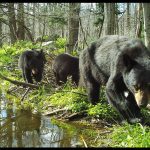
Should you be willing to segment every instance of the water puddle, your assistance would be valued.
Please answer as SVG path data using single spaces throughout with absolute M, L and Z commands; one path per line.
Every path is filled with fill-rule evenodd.
M 34 114 L 30 111 L 24 110 L 9 109 L 5 109 L 6 105 L 4 101 L 0 100 L 0 147 L 83 147 L 90 146 L 90 138 L 94 139 L 93 138 L 93 134 L 96 137 L 99 131 L 95 132 L 95 130 L 89 129 L 84 127 L 84 126 L 65 123 L 58 121 L 54 121 L 49 117 L 42 116 L 39 114 Z M 56 123 L 56 122 L 60 122 L 61 123 Z

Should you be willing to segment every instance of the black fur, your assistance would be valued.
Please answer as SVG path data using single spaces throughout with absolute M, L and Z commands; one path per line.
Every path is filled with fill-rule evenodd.
M 56 83 L 59 85 L 61 85 L 61 81 L 65 83 L 66 83 L 67 79 L 68 76 L 72 76 L 72 81 L 75 82 L 76 85 L 78 85 L 79 79 L 79 58 L 72 56 L 68 54 L 61 54 L 59 55 L 54 59 L 52 69 L 53 67 L 53 71 L 56 78 Z
M 21 70 L 22 70 L 22 74 L 25 81 L 25 82 L 32 83 L 33 83 L 32 77 L 34 78 L 36 82 L 40 82 L 42 80 L 42 76 L 45 62 L 46 62 L 45 56 L 43 52 L 43 50 L 39 51 L 35 50 L 27 50 L 25 51 L 20 55 L 18 65 Z
M 115 35 L 111 35 L 104 37 L 93 43 L 86 49 L 81 52 L 79 59 L 79 65 L 80 75 L 87 90 L 88 94 L 88 99 L 92 104 L 96 104 L 98 102 L 100 89 L 101 85 L 106 85 L 106 95 L 110 104 L 112 104 L 120 114 L 122 118 L 126 119 L 130 122 L 141 122 L 141 117 L 140 108 L 138 107 L 146 106 L 148 102 L 148 96 L 149 88 L 148 84 L 150 83 L 150 53 L 148 49 L 144 45 L 142 41 L 138 39 L 130 39 L 127 37 Z M 136 92 L 135 87 L 138 87 L 144 93 L 142 97 L 140 102 L 137 103 L 135 97 Z M 128 91 L 128 95 L 127 98 L 124 94 L 125 91 Z

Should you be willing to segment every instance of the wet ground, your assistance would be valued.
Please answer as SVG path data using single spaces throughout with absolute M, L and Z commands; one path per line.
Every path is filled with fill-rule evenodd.
M 75 124 L 62 123 L 59 121 L 53 121 L 50 117 L 42 116 L 38 113 L 34 114 L 30 111 L 24 110 L 18 110 L 13 107 L 12 108 L 14 109 L 6 109 L 6 105 L 5 101 L 0 100 L 0 147 L 87 147 L 91 145 L 90 137 L 92 139 L 93 139 L 93 135 L 95 136 L 95 140 L 99 131 L 95 132 L 95 130 L 89 129 L 84 126 L 79 125 Z

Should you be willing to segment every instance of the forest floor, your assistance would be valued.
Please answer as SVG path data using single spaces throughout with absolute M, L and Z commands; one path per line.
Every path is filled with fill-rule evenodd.
M 121 122 L 121 120 L 111 120 L 99 119 L 99 117 L 94 117 L 88 116 L 86 110 L 84 110 L 77 112 L 73 112 L 69 110 L 65 107 L 54 106 L 50 104 L 48 104 L 46 111 L 44 111 L 43 115 L 52 116 L 58 119 L 58 120 L 62 120 L 66 122 L 70 121 L 74 122 L 78 122 L 78 123 L 90 125 L 97 128 L 110 127 L 114 126 L 112 125 L 115 124 L 120 124 Z M 45 66 L 44 78 L 43 79 L 42 83 L 46 85 L 46 84 L 50 84 L 52 89 L 51 90 L 56 92 L 60 90 L 64 91 L 63 90 L 63 86 L 60 86 L 56 85 L 54 74 L 52 70 L 52 63 L 56 55 L 52 54 L 46 56 L 47 62 Z M 76 88 L 75 85 L 72 84 L 72 86 Z M 69 80 L 71 81 L 70 78 Z
M 65 105 L 64 108 L 61 104 L 59 107 L 59 101 L 57 105 L 54 105 L 49 102 L 45 102 L 44 104 L 44 95 L 42 95 L 43 107 L 42 115 L 51 116 L 52 116 L 60 120 L 66 121 L 66 122 L 70 121 L 77 122 L 85 124 L 86 122 L 87 126 L 89 124 L 93 126 L 94 127 L 100 128 L 105 127 L 111 127 L 115 124 L 122 124 L 120 117 L 116 119 L 115 117 L 113 120 L 114 114 L 110 114 L 107 110 L 106 115 L 108 116 L 109 114 L 109 118 L 112 115 L 111 119 L 106 119 L 102 117 L 100 117 L 104 119 L 101 119 L 95 115 L 91 116 L 89 116 L 86 109 L 85 110 L 83 109 L 80 111 L 74 112 L 66 107 Z M 64 86 L 63 85 L 61 86 L 56 85 L 54 74 L 52 70 L 52 63 L 56 55 L 52 54 L 46 54 L 46 59 L 47 61 L 45 65 L 44 73 L 42 81 L 42 85 L 46 86 L 44 87 L 48 86 L 49 90 L 48 96 L 47 97 L 55 93 L 57 93 L 57 91 L 66 92 L 65 90 L 63 91 Z M 13 93 L 16 94 L 17 93 L 19 98 L 21 95 L 21 103 L 25 103 L 24 102 L 26 98 L 28 94 L 29 95 L 28 97 L 30 100 L 30 93 L 34 93 L 34 92 L 31 88 L 30 90 L 27 94 L 25 91 L 25 88 L 16 88 L 16 86 L 11 86 L 8 92 L 8 93 L 13 94 Z M 72 84 L 72 87 L 77 89 L 77 87 L 74 87 L 76 86 Z M 87 101 L 86 95 L 83 95 L 85 98 Z M 109 105 L 107 101 L 105 106 Z M 71 91 L 67 91 L 68 92 L 67 95 L 70 92 L 71 94 Z M 78 93 L 76 94 L 81 94 L 82 96 L 82 93 Z M 101 107 L 103 108 L 105 112 L 105 108 Z M 69 98 L 69 97 L 70 96 L 66 97 Z M 55 100 L 58 101 L 58 99 Z M 24 94 L 26 93 L 27 95 Z M 50 85 L 50 89 L 49 87 Z
M 38 107 L 42 115 L 51 116 L 66 123 L 70 123 L 70 122 L 84 125 L 94 129 L 98 128 L 107 130 L 103 133 L 106 135 L 110 135 L 114 136 L 114 142 L 110 143 L 111 137 L 106 140 L 106 145 L 111 144 L 108 146 L 116 146 L 127 147 L 140 146 L 140 147 L 149 145 L 149 128 L 145 127 L 140 124 L 134 126 L 128 125 L 123 126 L 120 117 L 118 117 L 118 113 L 114 111 L 107 101 L 104 92 L 100 93 L 100 103 L 94 106 L 90 105 L 87 99 L 86 91 L 79 90 L 78 88 L 73 85 L 67 84 L 60 86 L 56 85 L 55 78 L 52 69 L 52 63 L 56 55 L 52 54 L 46 54 L 47 63 L 45 65 L 44 71 L 44 75 L 41 83 L 35 86 L 41 87 L 38 89 L 34 88 L 27 91 L 25 87 L 16 85 L 9 82 L 5 82 L 2 78 L 1 90 L 0 91 L 5 97 L 8 103 L 8 106 L 12 107 L 12 103 L 13 104 L 17 105 L 17 108 L 25 109 L 32 109 L 38 112 Z M 8 65 L 4 65 L 2 69 L 5 77 L 9 77 L 13 80 L 21 81 L 24 82 L 20 72 L 17 68 L 17 59 L 15 59 L 15 62 Z M 149 122 L 149 118 L 150 114 L 148 110 L 144 111 L 145 117 Z M 101 135 L 98 141 L 101 145 L 106 138 Z M 141 139 L 145 139 L 140 142 L 140 145 L 138 141 Z M 111 134 L 113 130 L 114 134 Z M 135 142 L 133 145 L 133 141 Z M 144 141 L 148 141 L 147 143 Z

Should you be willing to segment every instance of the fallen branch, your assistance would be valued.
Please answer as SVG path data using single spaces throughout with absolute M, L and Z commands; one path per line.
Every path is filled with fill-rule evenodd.
M 7 92 L 9 94 L 13 92 L 16 92 L 17 90 L 22 88 L 23 87 L 18 87 L 17 89 L 15 85 L 14 88 L 13 86 L 11 90 L 10 88 Z
M 0 74 L 0 78 L 8 81 L 16 85 L 22 86 L 25 87 L 35 88 L 39 88 L 39 86 L 32 84 L 18 81 L 14 80 L 12 80 Z
M 80 117 L 84 117 L 86 114 L 85 113 L 86 111 L 85 110 L 83 111 L 71 114 L 70 116 L 65 117 L 65 119 L 68 119 L 70 121 Z
M 82 135 L 80 135 L 81 138 L 83 142 L 85 147 L 87 148 L 88 147 Z
M 67 110 L 63 112 L 63 113 L 58 116 L 57 115 L 57 119 L 63 119 L 66 114 L 68 113 Z
M 42 42 L 42 46 L 41 44 L 42 47 L 49 45 L 53 43 L 53 41 L 50 41 L 46 42 Z
M 53 115 L 57 113 L 62 111 L 66 111 L 66 108 L 61 108 L 63 109 L 58 109 L 46 114 L 43 114 L 48 116 Z
M 28 88 L 21 99 L 22 102 L 23 100 L 29 91 L 30 89 L 30 87 L 28 87 Z

